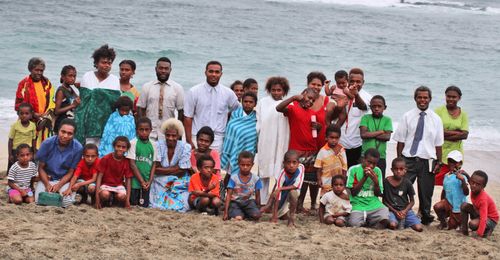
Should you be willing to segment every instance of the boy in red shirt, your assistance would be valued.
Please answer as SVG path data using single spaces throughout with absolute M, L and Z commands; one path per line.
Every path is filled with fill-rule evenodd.
M 219 177 L 214 172 L 215 162 L 210 155 L 201 155 L 197 160 L 197 164 L 198 172 L 191 176 L 188 189 L 190 193 L 189 199 L 188 201 L 191 208 L 199 211 L 200 212 L 206 212 L 210 214 L 217 215 L 219 214 L 219 207 L 221 206 Z
M 114 152 L 106 155 L 100 159 L 96 184 L 96 192 L 95 205 L 98 210 L 104 205 L 109 205 L 111 200 L 111 199 L 126 208 L 130 208 L 131 178 L 134 176 L 131 170 L 129 160 L 124 155 L 131 145 L 127 137 L 123 136 L 117 136 L 113 142 Z M 125 177 L 126 188 L 123 186 Z
M 497 208 L 492 198 L 488 195 L 484 189 L 488 181 L 488 175 L 483 171 L 479 170 L 474 172 L 469 181 L 471 192 L 471 198 L 472 204 L 468 203 L 462 203 L 461 210 L 462 225 L 461 230 L 464 235 L 469 235 L 469 226 L 472 231 L 476 231 L 478 236 L 486 238 L 491 235 L 498 222 L 499 216 Z M 469 223 L 469 216 L 470 215 L 471 220 Z
M 88 143 L 90 144 L 86 144 L 83 150 L 83 157 L 78 164 L 76 168 L 73 176 L 70 182 L 69 188 L 62 194 L 65 196 L 69 196 L 73 192 L 77 192 L 81 197 L 80 203 L 87 203 L 89 194 L 91 197 L 91 204 L 94 204 L 95 196 L 94 198 L 95 190 L 95 183 L 97 179 L 97 175 L 99 162 L 98 153 L 98 147 L 94 144 Z

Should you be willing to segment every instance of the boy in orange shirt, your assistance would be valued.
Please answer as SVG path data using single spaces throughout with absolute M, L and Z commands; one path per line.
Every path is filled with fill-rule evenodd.
M 191 177 L 188 189 L 190 196 L 188 201 L 191 208 L 199 211 L 200 212 L 207 212 L 208 214 L 219 215 L 219 208 L 221 204 L 220 195 L 220 187 L 218 175 L 213 174 L 215 165 L 215 162 L 210 155 L 201 155 L 197 160 L 197 167 L 199 172 L 196 173 Z

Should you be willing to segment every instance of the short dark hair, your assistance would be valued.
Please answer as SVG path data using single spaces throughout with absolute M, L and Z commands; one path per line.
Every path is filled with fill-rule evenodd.
M 251 152 L 247 151 L 243 151 L 239 153 L 238 157 L 238 161 L 239 163 L 241 159 L 251 159 L 253 163 L 254 159 L 254 154 Z
M 66 118 L 61 121 L 59 129 L 61 129 L 63 125 L 68 125 L 73 127 L 74 128 L 74 132 L 76 133 L 77 127 L 76 123 L 73 119 L 67 118 Z
M 401 162 L 405 164 L 406 166 L 406 162 L 402 157 L 398 157 L 394 159 L 393 160 L 391 166 L 391 168 L 393 168 L 397 165 L 396 164 Z
M 170 59 L 166 57 L 161 57 L 156 61 L 156 65 L 158 65 L 159 62 L 169 62 L 167 63 L 172 64 Z
M 76 68 L 74 66 L 70 65 L 66 65 L 62 68 L 61 72 L 60 77 L 61 75 L 60 82 L 61 83 L 63 83 L 63 81 L 62 77 L 67 75 L 70 71 L 75 71 L 76 73 Z
M 127 146 L 127 149 L 130 149 L 131 145 L 129 139 L 125 136 L 117 136 L 112 143 L 113 148 L 118 142 L 125 142 Z
M 314 93 L 315 97 L 316 100 L 320 95 L 317 91 L 311 88 L 308 88 L 304 89 L 301 93 L 301 94 L 308 93 L 306 94 L 310 94 Z
M 120 66 L 124 64 L 126 64 L 131 65 L 129 66 L 133 69 L 131 70 L 134 71 L 136 70 L 136 64 L 133 60 L 129 60 L 125 59 L 127 60 L 123 60 L 119 63 L 119 67 Z
M 445 91 L 445 95 L 446 94 L 450 91 L 454 91 L 458 93 L 457 94 L 460 96 L 458 97 L 462 97 L 462 92 L 460 88 L 456 86 L 452 85 L 448 87 L 447 87 Z
M 33 151 L 32 147 L 29 145 L 25 143 L 23 143 L 19 144 L 16 148 L 16 154 L 19 155 L 21 150 L 24 149 L 29 149 L 30 153 L 34 152 Z
M 327 136 L 331 133 L 337 133 L 339 136 L 340 138 L 341 134 L 341 129 L 333 124 L 330 124 L 326 129 L 326 136 Z
M 281 77 L 277 76 L 278 77 L 272 77 L 268 79 L 265 87 L 267 92 L 270 93 L 271 93 L 271 88 L 276 85 L 280 85 L 282 87 L 285 96 L 287 95 L 290 89 L 290 86 L 288 81 L 285 77 Z
M 120 109 L 122 107 L 130 107 L 131 111 L 133 108 L 133 101 L 127 96 L 120 96 L 116 101 L 114 105 L 115 110 L 116 109 Z
M 94 66 L 96 66 L 100 59 L 105 58 L 110 59 L 112 63 L 113 62 L 116 56 L 116 54 L 113 48 L 109 48 L 108 44 L 106 44 L 101 46 L 93 52 L 92 57 L 94 60 Z
M 243 83 L 239 80 L 235 80 L 230 86 L 231 90 L 234 90 L 234 87 L 237 85 L 243 85 Z
M 384 105 L 385 106 L 386 106 L 386 102 L 384 97 L 381 95 L 377 95 L 373 96 L 371 100 L 373 100 L 377 99 L 382 101 Z
M 287 161 L 285 160 L 290 159 L 290 157 L 294 156 L 298 157 L 298 152 L 295 150 L 288 150 L 284 155 L 284 161 Z
M 202 168 L 204 160 L 205 161 L 211 161 L 214 165 L 215 167 L 215 161 L 212 157 L 212 156 L 206 154 L 202 154 L 196 161 L 196 165 L 199 171 L 201 167 Z
M 334 75 L 334 79 L 336 80 L 340 80 L 338 79 L 344 78 L 348 79 L 348 73 L 344 70 L 341 70 L 337 71 Z
M 312 71 L 314 72 L 310 72 L 307 76 L 307 84 L 311 83 L 314 79 L 319 79 L 323 85 L 326 80 L 326 76 L 321 72 L 317 71 Z
M 352 68 L 349 72 L 349 76 L 353 74 L 357 74 L 362 75 L 362 76 L 364 80 L 364 73 L 362 69 L 360 68 Z
M 473 172 L 472 176 L 476 175 L 484 179 L 484 186 L 485 188 L 488 182 L 488 176 L 485 171 L 479 170 L 477 170 Z
M 431 98 L 432 100 L 432 93 L 431 89 L 427 87 L 422 85 L 415 89 L 414 94 L 414 99 L 416 99 L 418 94 L 418 92 L 428 92 L 430 100 Z
M 250 88 L 251 84 L 258 84 L 258 83 L 255 79 L 251 78 L 246 79 L 243 83 L 243 89 L 247 89 Z
M 332 186 L 333 186 L 333 185 L 335 181 L 335 180 L 339 179 L 342 180 L 342 181 L 344 185 L 346 184 L 346 180 L 344 176 L 342 175 L 334 175 L 332 178 L 331 182 Z
M 371 157 L 379 159 L 380 158 L 380 154 L 378 150 L 375 148 L 369 148 L 369 149 L 365 151 L 364 156 L 364 158 Z
M 38 57 L 34 57 L 30 59 L 28 63 L 28 70 L 30 71 L 35 68 L 35 67 L 39 65 L 43 65 L 43 66 L 45 70 L 45 66 L 46 68 L 45 62 L 42 58 Z
M 29 108 L 32 113 L 33 111 L 33 106 L 29 103 L 21 103 L 18 108 L 17 114 L 19 114 L 19 112 L 21 109 L 22 108 Z
M 222 70 L 222 65 L 219 61 L 211 60 L 213 61 L 209 61 L 206 65 L 206 71 L 210 65 L 219 65 L 221 68 L 221 72 Z
M 87 145 L 86 143 L 83 149 L 83 153 L 84 155 L 86 151 L 89 150 L 95 150 L 97 154 L 98 152 L 98 148 L 95 144 L 91 143 L 87 143 Z
M 151 129 L 152 127 L 152 121 L 147 117 L 141 117 L 137 120 L 136 125 L 136 129 L 140 127 L 138 126 L 141 124 L 148 124 Z
M 213 130 L 208 126 L 204 126 L 197 132 L 196 136 L 197 140 L 202 134 L 209 136 L 211 144 L 214 140 L 215 135 Z
M 257 104 L 258 98 L 256 94 L 252 92 L 245 92 L 242 96 L 242 101 L 245 97 L 249 97 L 248 96 L 253 98 L 256 104 Z

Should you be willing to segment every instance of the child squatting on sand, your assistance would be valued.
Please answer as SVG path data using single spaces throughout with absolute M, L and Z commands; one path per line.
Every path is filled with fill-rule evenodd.
M 334 224 L 339 227 L 345 227 L 347 222 L 346 218 L 348 217 L 352 209 L 352 207 L 349 200 L 349 196 L 345 188 L 345 177 L 342 175 L 335 175 L 332 179 L 332 190 L 323 195 L 320 200 L 319 216 L 320 222 L 329 225 Z

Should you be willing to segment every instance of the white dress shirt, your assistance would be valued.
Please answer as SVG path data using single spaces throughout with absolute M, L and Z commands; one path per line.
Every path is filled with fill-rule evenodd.
M 418 157 L 424 159 L 437 159 L 436 150 L 436 146 L 442 146 L 444 142 L 444 134 L 443 125 L 440 117 L 435 112 L 430 109 L 424 111 L 426 114 L 424 118 L 424 127 L 422 139 L 419 143 L 416 154 L 411 156 L 410 151 L 414 138 L 421 110 L 417 108 L 414 108 L 404 114 L 393 136 L 393 139 L 398 142 L 404 143 L 404 148 L 402 152 L 403 156 L 408 157 Z

